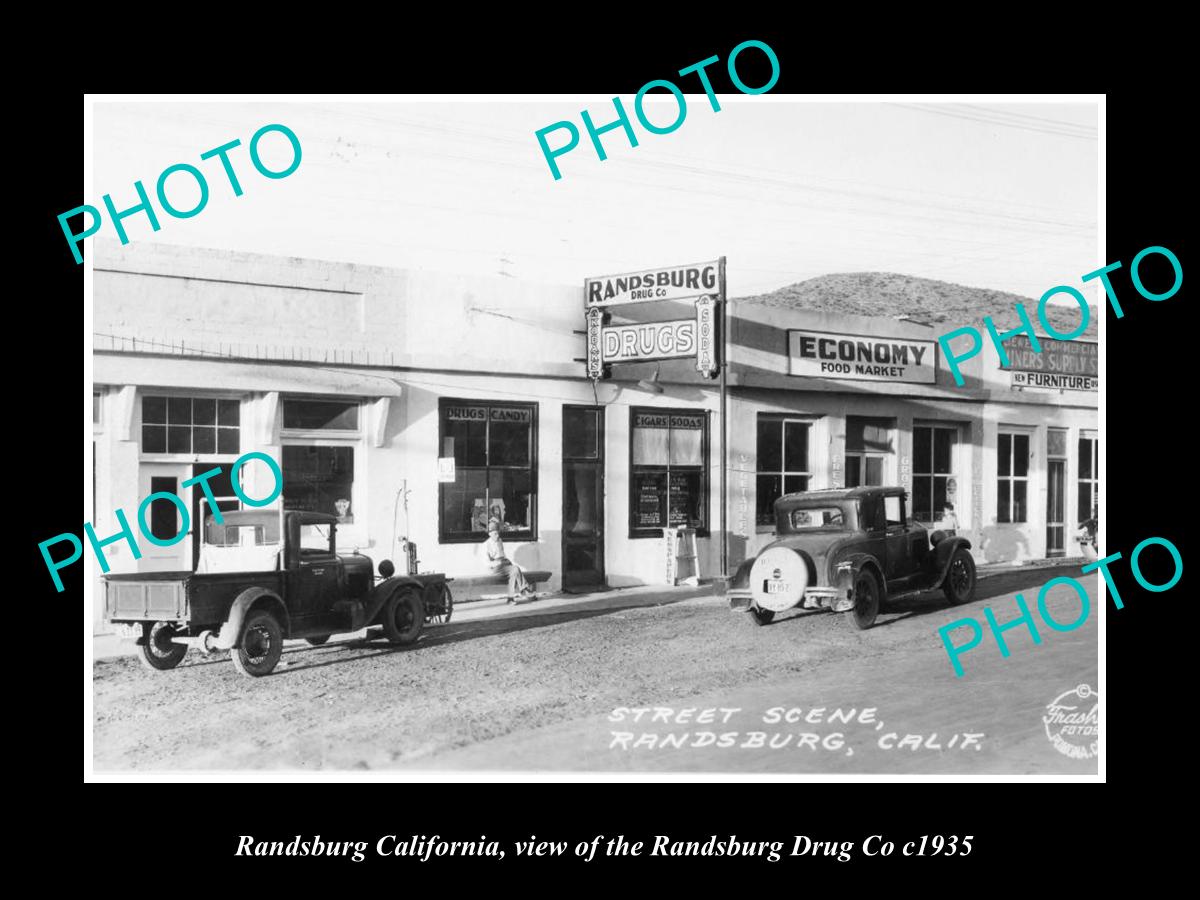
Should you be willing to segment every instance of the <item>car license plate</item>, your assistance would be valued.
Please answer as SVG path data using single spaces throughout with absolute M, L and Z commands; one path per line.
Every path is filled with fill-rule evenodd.
M 790 592 L 790 584 L 785 581 L 768 581 L 766 584 L 766 594 L 782 594 Z
M 133 640 L 141 637 L 142 633 L 142 627 L 138 624 L 117 623 L 114 625 L 117 637 L 124 640 Z

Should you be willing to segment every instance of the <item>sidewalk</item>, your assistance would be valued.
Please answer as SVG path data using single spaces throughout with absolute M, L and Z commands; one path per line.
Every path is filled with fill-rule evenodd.
M 559 593 L 536 600 L 507 604 L 504 599 L 480 600 L 457 604 L 454 608 L 450 625 L 499 617 L 537 615 L 567 609 L 604 609 L 662 605 L 700 597 L 713 597 L 713 583 L 701 583 L 698 587 L 657 585 L 642 585 L 584 594 L 571 594 Z M 122 641 L 112 634 L 94 634 L 93 639 L 93 653 L 96 660 L 134 654 L 137 648 L 130 642 Z M 364 637 L 366 629 L 357 632 L 335 636 L 335 640 Z M 444 626 L 427 625 L 428 630 Z M 297 644 L 303 641 L 288 641 L 287 644 Z

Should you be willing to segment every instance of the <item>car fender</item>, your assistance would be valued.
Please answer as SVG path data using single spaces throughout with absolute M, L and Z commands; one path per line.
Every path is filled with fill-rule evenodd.
M 235 647 L 240 639 L 244 621 L 252 609 L 267 608 L 278 617 L 285 636 L 290 633 L 290 621 L 286 607 L 275 593 L 265 588 L 257 587 L 247 589 L 240 593 L 232 604 L 229 615 L 212 645 L 215 649 L 229 650 Z
M 839 589 L 843 596 L 848 596 L 859 574 L 864 571 L 869 571 L 875 576 L 882 592 L 886 597 L 887 587 L 886 578 L 875 557 L 870 554 L 858 552 L 849 554 L 840 558 L 833 566 L 832 577 L 832 584 Z
M 397 575 L 386 579 L 375 586 L 366 598 L 363 621 L 368 624 L 372 624 L 380 611 L 388 600 L 395 594 L 408 587 L 416 587 L 418 595 L 423 597 L 423 584 L 414 578 L 403 575 Z
M 934 569 L 935 577 L 932 583 L 936 585 L 941 585 L 948 574 L 951 560 L 956 551 L 961 548 L 969 550 L 972 545 L 966 538 L 958 537 L 948 537 L 938 542 L 934 549 Z

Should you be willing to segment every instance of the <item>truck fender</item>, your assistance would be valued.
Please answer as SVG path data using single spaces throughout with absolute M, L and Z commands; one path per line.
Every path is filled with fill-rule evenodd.
M 971 543 L 966 538 L 958 537 L 947 537 L 937 543 L 934 548 L 935 560 L 934 570 L 936 577 L 932 584 L 936 586 L 941 585 L 949 572 L 950 562 L 955 552 L 960 548 L 971 549 Z
M 255 608 L 266 607 L 278 617 L 285 636 L 290 633 L 290 623 L 286 608 L 278 596 L 266 588 L 258 587 L 248 589 L 239 594 L 232 605 L 228 618 L 223 624 L 218 635 L 211 645 L 216 649 L 227 650 L 235 647 L 240 639 L 243 624 L 250 611 Z
M 365 603 L 363 623 L 367 625 L 373 623 L 383 606 L 394 594 L 407 587 L 414 587 L 423 598 L 423 585 L 415 579 L 404 575 L 396 575 L 381 582 L 374 587 L 366 599 Z
M 882 592 L 881 601 L 886 599 L 887 591 L 887 584 L 886 579 L 875 558 L 869 554 L 863 553 L 852 553 L 838 560 L 834 567 L 832 582 L 842 595 L 849 598 L 854 584 L 859 574 L 864 571 L 869 571 L 875 576 Z

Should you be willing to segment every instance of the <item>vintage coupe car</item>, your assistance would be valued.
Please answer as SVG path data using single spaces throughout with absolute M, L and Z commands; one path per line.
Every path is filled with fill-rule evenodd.
M 758 625 L 770 623 L 775 614 L 793 608 L 829 608 L 838 612 L 849 612 L 852 623 L 861 630 L 872 626 L 884 602 L 939 587 L 952 604 L 966 603 L 975 597 L 976 571 L 968 540 L 943 531 L 928 532 L 924 527 L 908 520 L 906 513 L 907 493 L 900 487 L 862 487 L 850 489 L 816 491 L 782 496 L 775 504 L 777 539 L 739 567 L 726 592 L 732 610 L 749 612 Z
M 404 645 L 416 642 L 427 618 L 449 621 L 453 601 L 444 574 L 397 575 L 391 560 L 381 560 L 376 578 L 372 559 L 359 553 L 338 554 L 336 516 L 312 512 L 250 509 L 224 512 L 220 525 L 212 515 L 206 516 L 198 570 L 105 575 L 105 619 L 115 625 L 120 636 L 136 641 L 143 665 L 156 671 L 177 667 L 191 646 L 203 651 L 230 650 L 236 669 L 248 676 L 268 675 L 280 660 L 283 639 L 300 637 L 317 646 L 331 636 L 377 625 L 389 642 Z

